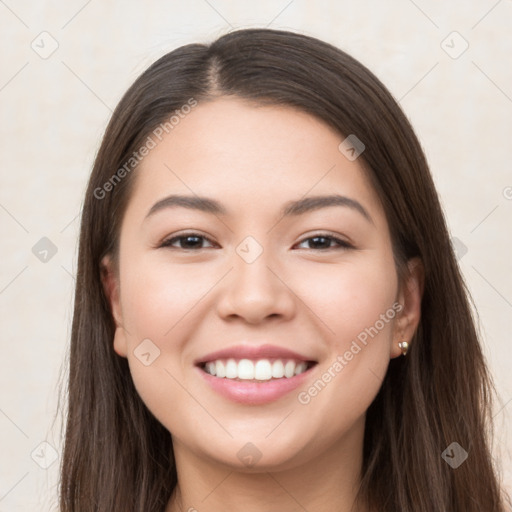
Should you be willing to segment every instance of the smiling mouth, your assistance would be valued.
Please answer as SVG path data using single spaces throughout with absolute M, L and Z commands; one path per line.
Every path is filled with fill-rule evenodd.
M 278 359 L 280 358 L 250 360 L 252 359 L 219 359 L 202 363 L 197 366 L 206 373 L 217 378 L 245 382 L 265 382 L 283 379 L 290 379 L 307 371 L 318 363 L 315 361 L 306 361 L 290 359 Z

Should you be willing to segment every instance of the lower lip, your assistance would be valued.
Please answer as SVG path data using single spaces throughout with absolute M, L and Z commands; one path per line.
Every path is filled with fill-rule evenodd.
M 310 375 L 315 365 L 302 373 L 289 378 L 273 379 L 267 381 L 255 382 L 249 381 L 247 382 L 234 380 L 226 378 L 219 378 L 211 375 L 200 368 L 196 367 L 202 376 L 212 389 L 221 395 L 235 402 L 256 405 L 268 403 L 277 400 L 286 395 L 301 385 Z

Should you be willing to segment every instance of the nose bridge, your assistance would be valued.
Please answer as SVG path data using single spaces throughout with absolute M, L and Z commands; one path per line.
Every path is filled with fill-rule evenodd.
M 275 257 L 254 236 L 247 236 L 236 246 L 232 262 L 233 269 L 230 273 L 229 283 L 221 300 L 219 308 L 221 314 L 242 316 L 251 321 L 256 321 L 271 315 L 285 315 L 290 314 L 293 304 L 292 294 L 278 276 L 280 265 L 276 263 Z
M 235 275 L 233 276 L 234 282 L 234 288 L 240 287 L 244 295 L 260 301 L 264 299 L 269 300 L 271 295 L 276 293 L 278 287 L 275 282 L 276 277 L 271 270 L 273 258 L 268 246 L 264 247 L 254 236 L 247 236 L 238 245 L 235 250 L 236 254 L 233 262 Z

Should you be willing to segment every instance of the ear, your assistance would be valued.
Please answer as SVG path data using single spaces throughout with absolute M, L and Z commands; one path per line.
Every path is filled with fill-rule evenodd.
M 391 358 L 399 357 L 402 353 L 398 343 L 404 341 L 410 345 L 421 318 L 421 304 L 424 288 L 424 267 L 420 258 L 416 257 L 409 260 L 407 264 L 408 270 L 403 282 L 400 288 L 397 301 L 404 307 L 399 313 L 395 322 L 393 339 L 391 351 Z
M 106 297 L 116 326 L 113 343 L 115 352 L 122 357 L 126 357 L 127 353 L 127 346 L 126 333 L 123 327 L 123 320 L 120 299 L 120 294 L 119 279 L 114 267 L 111 255 L 109 253 L 101 260 L 100 267 L 101 278 L 104 291 Z

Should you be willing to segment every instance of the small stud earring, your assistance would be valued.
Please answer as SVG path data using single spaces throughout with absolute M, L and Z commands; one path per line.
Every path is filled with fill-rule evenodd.
M 408 350 L 409 344 L 405 341 L 401 342 L 399 342 L 398 345 L 400 347 L 403 356 L 406 356 Z

